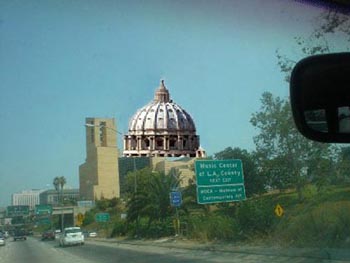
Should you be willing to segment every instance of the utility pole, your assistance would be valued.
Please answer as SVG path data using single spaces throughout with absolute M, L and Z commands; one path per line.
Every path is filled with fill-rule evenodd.
M 63 232 L 64 228 L 64 218 L 63 203 L 63 187 L 61 187 L 61 202 L 60 200 L 61 206 L 61 233 Z
M 137 190 L 137 175 L 136 170 L 137 172 L 136 165 L 136 161 L 135 157 L 131 157 L 133 158 L 134 174 L 134 194 L 136 198 Z M 136 236 L 139 237 L 139 211 L 137 215 L 136 226 Z

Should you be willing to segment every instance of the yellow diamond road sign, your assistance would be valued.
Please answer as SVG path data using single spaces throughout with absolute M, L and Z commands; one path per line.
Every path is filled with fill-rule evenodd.
M 284 211 L 282 207 L 278 204 L 277 204 L 274 211 L 275 211 L 275 214 L 279 217 L 281 217 L 283 215 Z

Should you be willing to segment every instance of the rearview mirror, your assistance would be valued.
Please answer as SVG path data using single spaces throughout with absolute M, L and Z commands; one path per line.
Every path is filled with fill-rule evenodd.
M 292 72 L 290 84 L 290 95 L 293 117 L 299 131 L 306 137 L 313 140 L 324 142 L 337 142 L 341 143 L 350 142 L 350 53 L 337 53 L 335 54 L 329 54 L 312 56 L 304 59 L 298 62 Z

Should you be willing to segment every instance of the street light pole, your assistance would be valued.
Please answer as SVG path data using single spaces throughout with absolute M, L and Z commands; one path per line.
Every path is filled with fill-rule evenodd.
M 63 187 L 61 187 L 61 230 L 63 233 L 64 227 L 64 218 L 63 205 L 64 207 L 63 202 Z
M 135 173 L 134 180 L 134 192 L 136 195 L 137 191 L 137 179 L 136 168 L 136 164 L 135 157 L 133 157 L 134 175 Z

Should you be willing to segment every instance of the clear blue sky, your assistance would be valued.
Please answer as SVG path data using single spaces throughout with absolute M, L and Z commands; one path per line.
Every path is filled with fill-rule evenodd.
M 115 117 L 120 132 L 126 132 L 129 119 L 136 110 L 152 100 L 160 79 L 164 77 L 172 98 L 193 116 L 202 145 L 211 155 L 229 146 L 254 150 L 252 137 L 256 134 L 249 120 L 252 113 L 259 110 L 261 94 L 266 90 L 285 98 L 288 94 L 288 86 L 278 68 L 275 53 L 277 48 L 297 60 L 293 36 L 307 35 L 311 32 L 313 19 L 322 10 L 293 1 L 265 0 L 231 1 L 173 1 L 57 0 L 1 0 L 0 8 L 0 206 L 10 204 L 11 193 L 26 189 L 51 187 L 54 176 L 66 176 L 69 186 L 78 188 L 78 166 L 85 161 L 85 117 Z

